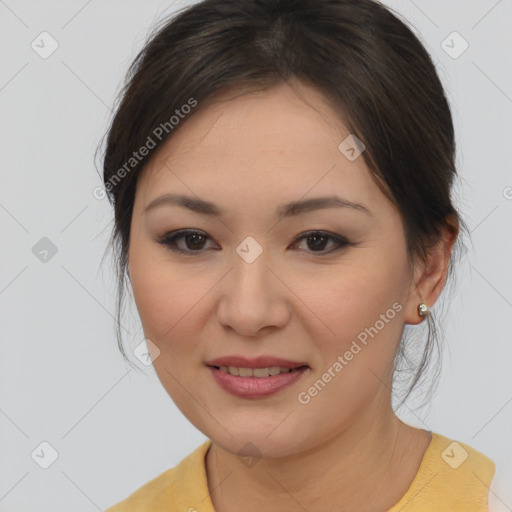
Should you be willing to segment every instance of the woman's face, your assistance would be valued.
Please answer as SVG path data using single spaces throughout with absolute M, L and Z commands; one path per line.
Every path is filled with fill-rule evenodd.
M 203 433 L 225 449 L 237 454 L 250 441 L 262 456 L 279 457 L 315 447 L 355 426 L 366 428 L 389 411 L 392 363 L 405 322 L 417 323 L 412 313 L 419 302 L 412 292 L 401 216 L 372 180 L 363 158 L 342 143 L 350 134 L 315 89 L 297 83 L 303 102 L 287 84 L 266 91 L 224 99 L 192 114 L 147 166 L 138 181 L 130 234 L 129 269 L 135 300 L 146 337 L 160 350 L 152 350 L 154 367 L 163 385 L 183 414 Z M 229 356 L 282 358 L 291 366 L 307 366 L 288 375 L 260 377 L 231 376 L 206 364 Z M 308 200 L 334 196 L 361 205 L 357 207 L 327 205 L 320 209 Z M 287 366 L 281 361 L 234 361 L 234 367 Z M 165 200 L 147 207 L 167 194 L 190 196 L 189 208 Z M 194 230 L 174 241 L 177 252 L 158 241 L 179 230 Z M 285 208 L 285 204 L 305 201 L 310 207 Z M 200 200 L 214 205 L 199 207 Z M 234 373 L 247 374 L 247 370 L 230 370 Z M 218 214 L 207 213 L 213 207 Z

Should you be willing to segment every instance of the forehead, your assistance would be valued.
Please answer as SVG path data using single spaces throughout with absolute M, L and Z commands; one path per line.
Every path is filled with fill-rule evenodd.
M 183 123 L 167 142 L 163 152 L 170 158 L 179 158 L 179 154 L 196 150 L 207 150 L 211 156 L 224 159 L 231 157 L 249 162 L 256 153 L 262 156 L 269 154 L 273 156 L 291 150 L 296 154 L 306 153 L 313 148 L 336 149 L 341 139 L 350 134 L 317 90 L 303 84 L 280 84 L 269 89 L 240 94 L 230 91 L 219 95 L 202 108 L 200 103 L 190 118 L 185 118 Z
M 159 193 L 170 191 L 210 197 L 216 195 L 231 198 L 237 197 L 250 200 L 268 199 L 274 203 L 296 200 L 308 194 L 317 195 L 338 192 L 348 199 L 374 203 L 380 192 L 371 178 L 362 155 L 352 162 L 339 150 L 339 146 L 350 134 L 340 118 L 317 90 L 303 84 L 281 84 L 270 89 L 241 95 L 231 92 L 224 93 L 202 109 L 200 103 L 195 111 L 166 142 L 146 167 L 139 181 L 147 203 Z

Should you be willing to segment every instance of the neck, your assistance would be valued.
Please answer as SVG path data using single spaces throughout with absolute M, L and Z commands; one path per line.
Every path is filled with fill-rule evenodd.
M 413 428 L 399 420 L 389 406 L 379 411 L 368 411 L 343 431 L 311 449 L 284 458 L 260 459 L 253 467 L 248 467 L 240 461 L 236 455 L 212 443 L 206 458 L 206 472 L 211 499 L 216 512 L 257 511 L 280 512 L 284 509 L 304 509 L 310 512 L 330 510 L 335 503 L 339 512 L 346 512 L 364 509 L 368 512 L 385 510 L 395 505 L 407 490 L 415 475 L 431 437 L 426 431 Z

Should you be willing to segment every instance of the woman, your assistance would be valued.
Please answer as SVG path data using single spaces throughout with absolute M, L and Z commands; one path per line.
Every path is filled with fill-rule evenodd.
M 205 0 L 164 21 L 132 64 L 108 135 L 104 161 L 104 184 L 115 210 L 114 243 L 118 252 L 121 296 L 127 274 L 142 323 L 150 357 L 162 384 L 181 411 L 209 439 L 179 464 L 146 484 L 108 511 L 203 511 L 207 512 L 307 510 L 422 511 L 487 511 L 489 486 L 495 470 L 493 461 L 468 445 L 400 421 L 392 407 L 393 380 L 408 354 L 404 327 L 428 322 L 428 336 L 406 397 L 421 380 L 437 339 L 432 309 L 452 272 L 455 249 L 466 226 L 449 198 L 456 175 L 454 133 L 449 106 L 431 58 L 411 30 L 385 7 L 371 0 Z

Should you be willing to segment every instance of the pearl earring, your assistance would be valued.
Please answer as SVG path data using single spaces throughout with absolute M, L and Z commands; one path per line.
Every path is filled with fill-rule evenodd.
M 429 313 L 428 306 L 424 303 L 420 303 L 418 306 L 418 314 L 423 317 L 427 315 Z

